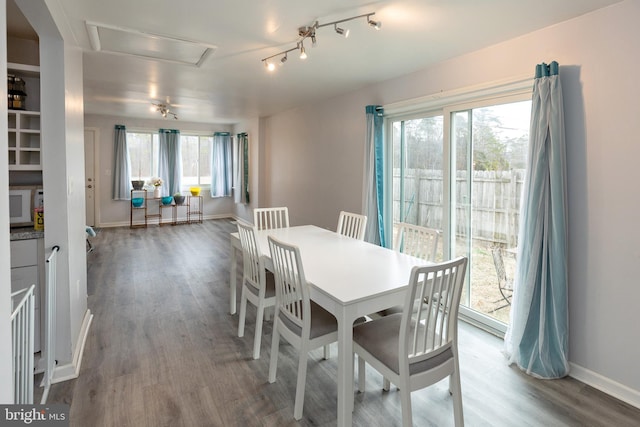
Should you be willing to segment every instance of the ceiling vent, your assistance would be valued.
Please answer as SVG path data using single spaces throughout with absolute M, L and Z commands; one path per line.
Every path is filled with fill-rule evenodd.
M 194 41 L 125 28 L 106 25 L 86 21 L 86 26 L 92 50 L 118 54 L 135 56 L 148 59 L 157 60 L 200 67 L 205 60 L 216 50 L 216 46 Z

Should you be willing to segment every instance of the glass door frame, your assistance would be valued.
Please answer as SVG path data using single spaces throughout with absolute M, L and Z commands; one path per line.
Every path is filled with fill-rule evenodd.
M 442 221 L 443 231 L 442 240 L 444 256 L 450 259 L 454 251 L 452 242 L 455 237 L 455 181 L 452 176 L 452 170 L 455 170 L 456 148 L 451 139 L 452 131 L 452 114 L 461 111 L 507 103 L 531 100 L 533 86 L 531 79 L 517 81 L 510 85 L 497 86 L 494 93 L 489 89 L 483 89 L 478 92 L 471 91 L 466 95 L 458 92 L 449 99 L 446 95 L 439 97 L 432 102 L 417 102 L 415 109 L 408 111 L 406 102 L 401 103 L 397 111 L 391 106 L 384 106 L 385 112 L 385 154 L 384 171 L 385 181 L 384 190 L 385 230 L 392 231 L 393 223 L 393 161 L 393 144 L 391 143 L 393 135 L 393 122 L 437 115 L 443 115 L 443 216 Z M 500 336 L 504 336 L 507 326 L 503 323 L 461 304 L 459 313 L 462 319 L 494 334 Z M 470 287 L 470 267 L 466 273 L 465 286 Z M 390 238 L 386 246 L 391 247 Z

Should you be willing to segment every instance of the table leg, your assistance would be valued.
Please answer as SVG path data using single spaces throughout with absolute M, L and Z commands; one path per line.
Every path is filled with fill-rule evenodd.
M 338 376 L 337 381 L 338 385 L 337 420 L 337 426 L 352 426 L 352 414 L 354 394 L 353 389 L 353 320 L 344 310 L 337 316 L 338 324 Z
M 230 257 L 230 285 L 230 314 L 236 314 L 236 291 L 237 287 L 236 278 L 237 271 L 236 248 L 232 242 L 230 245 L 231 256 Z

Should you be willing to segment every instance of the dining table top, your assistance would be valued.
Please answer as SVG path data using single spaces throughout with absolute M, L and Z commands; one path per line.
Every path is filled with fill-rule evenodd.
M 413 257 L 373 244 L 341 235 L 335 232 L 311 225 L 256 231 L 256 235 L 261 252 L 268 267 L 270 262 L 268 235 L 287 243 L 298 246 L 300 252 L 307 281 L 319 291 L 330 294 L 332 298 L 343 305 L 356 303 L 373 295 L 382 295 L 386 293 L 397 292 L 398 288 L 407 287 L 412 267 L 425 264 L 424 260 Z

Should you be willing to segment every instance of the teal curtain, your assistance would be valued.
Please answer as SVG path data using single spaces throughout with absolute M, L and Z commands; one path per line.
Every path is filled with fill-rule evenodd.
M 170 196 L 181 190 L 182 165 L 180 143 L 180 130 L 159 129 L 159 155 L 158 172 L 159 176 L 163 181 L 161 188 L 161 192 L 162 196 Z
M 233 156 L 233 166 L 234 180 L 233 184 L 234 192 L 234 199 L 235 203 L 243 204 L 247 204 L 250 202 L 249 191 L 249 169 L 248 146 L 249 142 L 247 133 L 239 133 L 237 136 Z
M 365 153 L 365 166 L 363 188 L 363 211 L 368 218 L 365 234 L 365 240 L 379 245 L 385 247 L 386 243 L 384 224 L 384 158 L 383 135 L 383 107 L 371 105 L 366 107 L 366 130 Z
M 126 128 L 122 125 L 115 125 L 114 134 L 113 166 L 112 183 L 112 200 L 130 200 L 131 195 L 130 190 L 132 189 L 131 182 L 131 170 L 130 161 L 126 138 Z
M 565 136 L 563 110 L 563 101 L 558 62 L 537 65 L 534 84 L 528 164 L 520 216 L 518 258 L 510 323 L 505 339 L 505 351 L 510 363 L 515 363 L 526 373 L 539 378 L 560 378 L 569 373 L 568 350 L 567 226 Z
M 231 135 L 227 132 L 214 132 L 213 143 L 211 153 L 211 172 L 212 176 L 211 191 L 211 197 L 226 197 L 231 196 L 233 179 L 232 174 L 232 154 Z

